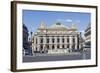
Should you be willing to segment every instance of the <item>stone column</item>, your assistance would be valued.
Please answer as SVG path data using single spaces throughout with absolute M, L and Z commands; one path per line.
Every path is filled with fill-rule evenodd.
M 47 49 L 46 44 L 46 36 L 43 36 L 43 50 L 46 49 Z
M 67 50 L 67 39 L 65 35 L 64 40 L 64 45 Z
M 77 43 L 77 37 L 75 37 L 75 50 L 79 49 L 77 47 L 78 44 Z
M 47 43 L 46 42 L 46 36 L 43 36 L 43 44 Z
M 72 36 L 69 37 L 69 43 L 70 41 L 69 45 L 70 43 L 70 52 L 72 52 Z
M 81 49 L 82 45 L 81 47 L 81 43 L 79 43 L 79 49 Z
M 32 54 L 34 54 L 35 48 L 35 44 L 33 42 L 32 44 Z
M 40 44 L 39 46 L 40 42 L 40 37 L 38 35 L 37 40 L 37 50 L 40 51 Z
M 40 49 L 40 45 L 38 43 L 37 48 L 38 49 L 36 50 L 41 51 Z
M 50 44 L 50 50 L 52 50 L 52 44 Z
M 62 48 L 62 37 L 61 36 L 59 37 L 60 41 L 60 48 Z
M 55 41 L 54 43 L 55 49 L 56 51 L 57 47 L 57 37 L 54 37 Z
M 52 38 L 53 37 L 49 36 L 49 44 L 52 44 Z
M 34 35 L 34 42 L 32 46 L 33 47 L 33 51 L 36 51 L 36 37 Z
M 32 44 L 32 51 L 34 51 L 34 41 Z
M 52 37 L 50 36 L 49 38 L 50 50 L 52 50 Z

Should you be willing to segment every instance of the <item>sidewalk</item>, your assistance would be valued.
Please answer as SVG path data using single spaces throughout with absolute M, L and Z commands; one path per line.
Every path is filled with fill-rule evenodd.
M 72 52 L 70 53 L 57 53 L 53 54 L 55 53 L 51 54 L 47 54 L 49 53 L 43 54 L 41 54 L 37 53 L 39 54 L 27 55 L 27 57 L 30 56 L 53 56 L 66 55 L 70 55 L 68 56 L 73 55 L 78 55 L 82 53 L 78 52 Z

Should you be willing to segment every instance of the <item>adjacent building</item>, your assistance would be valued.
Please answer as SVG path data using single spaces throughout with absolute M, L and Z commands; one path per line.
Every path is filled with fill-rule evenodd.
M 23 53 L 24 55 L 28 55 L 32 52 L 29 50 L 31 50 L 28 39 L 29 34 L 28 31 L 27 26 L 26 28 L 25 24 L 23 24 Z
M 85 47 L 86 47 L 90 48 L 91 46 L 91 25 L 90 24 L 86 27 L 84 37 L 85 35 Z
M 75 24 L 71 24 L 71 25 L 72 26 L 68 27 L 59 22 L 56 23 L 51 25 L 52 26 L 47 27 L 45 23 L 43 22 L 41 22 L 40 26 L 37 30 L 32 36 L 32 50 L 35 54 L 35 52 L 40 53 L 42 52 L 43 54 L 44 52 L 48 53 L 48 50 L 62 50 L 60 49 L 64 50 L 68 50 L 69 52 L 78 51 L 82 49 L 82 45 L 81 40 L 82 39 L 81 34 L 77 29 L 76 25 Z

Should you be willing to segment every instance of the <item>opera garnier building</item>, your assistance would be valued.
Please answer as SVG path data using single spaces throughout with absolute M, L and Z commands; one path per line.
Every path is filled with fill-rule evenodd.
M 71 26 L 69 27 L 66 26 L 61 23 L 57 22 L 57 23 L 50 25 L 52 26 L 47 27 L 45 23 L 43 22 L 42 21 L 40 25 L 34 34 L 32 34 L 32 49 L 33 53 L 46 53 L 50 54 L 57 53 L 69 53 L 78 51 L 82 50 L 82 39 L 81 32 L 79 32 L 75 24 L 71 24 Z

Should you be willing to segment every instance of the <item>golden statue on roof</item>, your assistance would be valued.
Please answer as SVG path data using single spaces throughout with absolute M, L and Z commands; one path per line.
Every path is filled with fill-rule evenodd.
M 76 31 L 77 29 L 77 27 L 75 23 L 72 23 L 71 28 L 72 30 Z
M 46 27 L 45 23 L 42 21 L 41 21 L 39 29 L 45 29 Z

